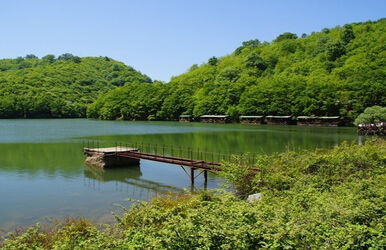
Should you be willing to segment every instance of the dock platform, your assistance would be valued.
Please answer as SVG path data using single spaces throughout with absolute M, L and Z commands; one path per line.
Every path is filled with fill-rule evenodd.
M 111 168 L 125 166 L 135 165 L 139 165 L 139 159 L 136 159 L 124 157 L 119 157 L 118 154 L 119 153 L 139 152 L 139 150 L 134 148 L 124 147 L 110 147 L 106 148 L 84 148 L 83 153 L 88 156 L 85 161 L 86 165 L 96 166 L 102 168 Z
M 102 148 L 96 147 L 84 147 L 83 152 L 87 157 L 85 161 L 87 165 L 97 166 L 103 168 L 123 167 L 133 165 L 139 165 L 141 159 L 177 165 L 182 167 L 191 180 L 191 183 L 194 184 L 194 178 L 203 173 L 205 185 L 207 182 L 207 172 L 210 171 L 215 172 L 222 171 L 221 164 L 223 160 L 231 160 L 231 154 L 224 155 L 224 154 L 209 152 L 204 152 L 199 150 L 195 151 L 191 148 L 184 150 L 183 148 L 170 146 L 169 148 L 164 145 L 160 146 L 140 143 L 134 143 L 132 147 L 119 146 Z M 254 156 L 246 158 L 248 163 L 252 165 Z M 195 177 L 195 169 L 201 172 Z M 249 168 L 255 172 L 257 169 L 253 167 Z M 185 170 L 185 167 L 189 167 L 190 171 Z
M 106 154 L 117 153 L 134 152 L 138 152 L 139 150 L 139 149 L 128 147 L 117 146 L 117 147 L 96 148 L 84 148 L 84 154 L 89 155 L 87 154 L 101 153 Z

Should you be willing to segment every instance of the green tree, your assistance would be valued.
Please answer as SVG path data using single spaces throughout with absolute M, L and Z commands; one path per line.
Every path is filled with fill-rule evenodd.
M 240 75 L 241 71 L 240 69 L 232 66 L 230 66 L 225 68 L 219 73 L 219 74 L 217 78 L 219 82 L 223 81 L 227 81 L 234 82 L 238 80 Z
M 80 63 L 81 62 L 81 58 L 77 56 L 74 56 L 72 59 L 74 63 Z
M 343 30 L 341 37 L 342 40 L 345 45 L 349 43 L 349 42 L 355 38 L 355 37 L 352 26 L 350 25 L 344 25 Z
M 257 68 L 264 71 L 267 67 L 268 66 L 266 62 L 262 59 L 258 53 L 252 53 L 248 55 L 245 60 L 245 63 L 247 67 Z
M 189 70 L 189 72 L 194 70 L 197 69 L 198 69 L 198 65 L 197 64 L 193 64 L 189 69 L 188 72 Z
M 372 106 L 374 107 L 369 107 L 365 109 L 363 113 L 362 113 L 355 119 L 354 123 L 355 125 L 364 124 L 371 124 L 383 122 L 386 122 L 386 107 L 376 106 Z
M 258 40 L 260 39 L 252 39 L 254 40 L 250 40 L 242 42 L 242 46 L 245 47 L 257 47 L 262 43 Z
M 218 59 L 214 56 L 212 57 L 208 60 L 208 64 L 214 66 L 217 64 L 218 60 Z
M 47 55 L 43 57 L 42 56 L 43 61 L 48 61 L 46 62 L 53 63 L 55 60 L 55 55 L 49 54 Z
M 242 46 L 238 47 L 235 51 L 235 54 L 238 55 L 240 54 L 243 49 L 248 47 L 252 48 L 256 48 L 260 46 L 261 44 L 261 42 L 257 39 L 253 39 L 255 40 L 251 40 L 242 42 Z
M 276 42 L 280 42 L 284 40 L 291 39 L 296 39 L 298 38 L 296 34 L 288 32 L 286 32 L 282 34 L 277 37 L 274 41 Z
M 345 54 L 345 48 L 343 44 L 339 41 L 335 40 L 330 40 L 330 41 L 326 43 L 326 47 L 325 48 L 327 59 L 331 61 L 334 61 L 340 57 Z
M 74 58 L 74 55 L 70 53 L 65 53 L 61 55 L 58 57 L 58 60 L 70 60 Z
M 25 57 L 25 59 L 38 59 L 38 57 L 36 55 L 32 54 L 27 54 Z

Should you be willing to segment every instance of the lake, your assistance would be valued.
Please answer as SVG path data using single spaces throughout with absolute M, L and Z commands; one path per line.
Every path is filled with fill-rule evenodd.
M 99 223 L 108 223 L 114 221 L 110 211 L 120 211 L 116 204 L 130 206 L 132 202 L 125 199 L 147 200 L 156 195 L 171 192 L 179 192 L 190 188 L 190 180 L 179 166 L 142 160 L 139 166 L 101 171 L 84 165 L 83 146 L 87 143 L 96 141 L 104 145 L 112 145 L 116 143 L 129 143 L 138 142 L 196 148 L 211 152 L 242 152 L 267 153 L 280 152 L 290 149 L 296 150 L 333 147 L 343 141 L 354 141 L 358 139 L 355 128 L 343 127 L 316 127 L 225 124 L 215 124 L 164 122 L 99 121 L 83 119 L 10 119 L 0 120 L 0 231 L 11 231 L 20 226 L 32 225 L 39 221 L 46 221 L 54 217 L 83 216 Z M 218 176 L 210 173 L 208 177 L 208 188 L 222 187 L 223 181 Z M 204 187 L 201 177 L 195 181 L 195 189 Z

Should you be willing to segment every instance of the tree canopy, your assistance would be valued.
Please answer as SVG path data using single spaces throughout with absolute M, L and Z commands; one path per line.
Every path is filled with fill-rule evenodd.
M 374 106 L 373 107 L 369 107 L 365 109 L 365 111 L 358 116 L 355 120 L 354 123 L 355 125 L 364 124 L 371 124 L 383 122 L 386 122 L 386 107 Z
M 56 60 L 54 55 L 47 55 L 40 59 L 32 54 L 14 59 L 6 59 L 0 60 L 0 118 L 27 118 L 54 117 L 58 118 L 67 117 L 86 117 L 86 105 L 95 101 L 99 94 L 107 92 L 112 89 L 130 82 L 151 82 L 150 78 L 136 71 L 132 67 L 127 66 L 120 62 L 100 57 L 85 57 L 83 58 L 67 53 L 59 56 Z
M 283 33 L 271 42 L 261 42 L 257 39 L 246 41 L 232 53 L 223 57 L 210 57 L 207 62 L 200 65 L 193 64 L 187 72 L 173 78 L 167 83 L 152 83 L 150 78 L 136 71 L 131 67 L 107 57 L 87 57 L 81 58 L 68 53 L 59 56 L 47 55 L 40 59 L 31 54 L 24 57 L 0 60 L 0 118 L 15 117 L 85 117 L 87 105 L 89 117 L 104 119 L 146 119 L 173 120 L 183 113 L 198 116 L 205 114 L 226 114 L 236 118 L 240 115 L 272 115 L 341 116 L 351 123 L 364 109 L 375 105 L 386 106 L 385 36 L 386 18 L 373 22 L 356 23 L 330 28 L 299 37 L 291 32 Z M 132 104 L 139 105 L 135 109 Z
M 157 119 L 177 119 L 180 114 L 190 114 L 196 116 L 207 114 L 227 114 L 236 118 L 239 115 L 291 115 L 340 116 L 345 117 L 348 122 L 352 122 L 364 109 L 375 105 L 386 106 L 385 37 L 386 18 L 375 22 L 369 21 L 330 28 L 298 38 L 296 34 L 287 32 L 278 36 L 272 43 L 261 42 L 257 39 L 244 42 L 231 54 L 220 58 L 212 57 L 207 62 L 199 66 L 194 65 L 188 72 L 172 78 L 170 82 L 156 88 L 162 88 L 167 94 L 158 96 L 165 99 L 157 101 L 154 108 L 159 110 L 151 113 Z M 128 88 L 123 88 L 109 93 L 110 99 L 101 96 L 96 102 L 112 101 L 112 95 L 121 95 L 120 91 L 126 92 Z M 126 116 L 121 113 L 108 118 L 114 119 Z M 155 88 L 150 84 L 146 84 L 147 88 Z M 98 118 L 107 119 L 102 114 Z M 98 105 L 94 104 L 91 108 L 95 109 Z

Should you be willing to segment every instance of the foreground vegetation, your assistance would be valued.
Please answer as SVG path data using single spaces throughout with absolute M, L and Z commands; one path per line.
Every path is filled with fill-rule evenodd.
M 180 114 L 189 114 L 197 117 L 204 114 L 228 114 L 235 118 L 241 115 L 290 115 L 343 116 L 349 124 L 367 107 L 376 105 L 386 106 L 385 44 L 386 32 L 386 18 L 375 22 L 356 23 L 330 29 L 326 28 L 321 31 L 309 35 L 303 34 L 299 39 L 296 34 L 286 33 L 280 35 L 270 43 L 257 40 L 246 41 L 231 54 L 220 58 L 212 57 L 205 63 L 199 66 L 195 64 L 186 73 L 172 78 L 170 82 L 161 86 L 149 84 L 142 86 L 128 84 L 97 99 L 88 109 L 88 116 L 93 118 L 108 119 L 154 119 L 167 120 L 177 119 Z M 139 109 L 131 108 L 130 103 L 135 103 Z
M 256 166 L 260 171 L 255 175 L 251 175 L 251 169 L 236 161 L 224 163 L 225 170 L 222 175 L 237 189 L 237 195 L 223 191 L 201 192 L 193 195 L 185 194 L 157 198 L 148 203 L 140 203 L 126 211 L 123 217 L 117 217 L 117 224 L 102 228 L 83 219 L 67 220 L 47 232 L 38 226 L 32 227 L 25 232 L 13 234 L 3 242 L 3 249 L 34 249 L 44 248 L 67 249 L 81 248 L 94 249 L 116 248 L 185 249 L 198 248 L 213 249 L 298 248 L 308 249 L 313 248 L 343 249 L 361 248 L 384 249 L 386 245 L 385 229 L 386 219 L 385 207 L 386 181 L 386 142 L 382 140 L 368 142 L 362 146 L 344 143 L 330 150 L 322 150 L 298 152 L 287 152 L 270 156 L 258 156 Z M 262 200 L 250 203 L 241 198 L 256 192 L 262 193 Z
M 86 117 L 86 105 L 92 103 L 101 94 L 130 82 L 151 82 L 150 78 L 136 71 L 131 67 L 106 57 L 85 57 L 81 58 L 70 54 L 63 54 L 57 58 L 53 55 L 48 55 L 40 59 L 33 55 L 29 55 L 13 59 L 6 59 L 0 60 L 0 118 L 51 118 Z

